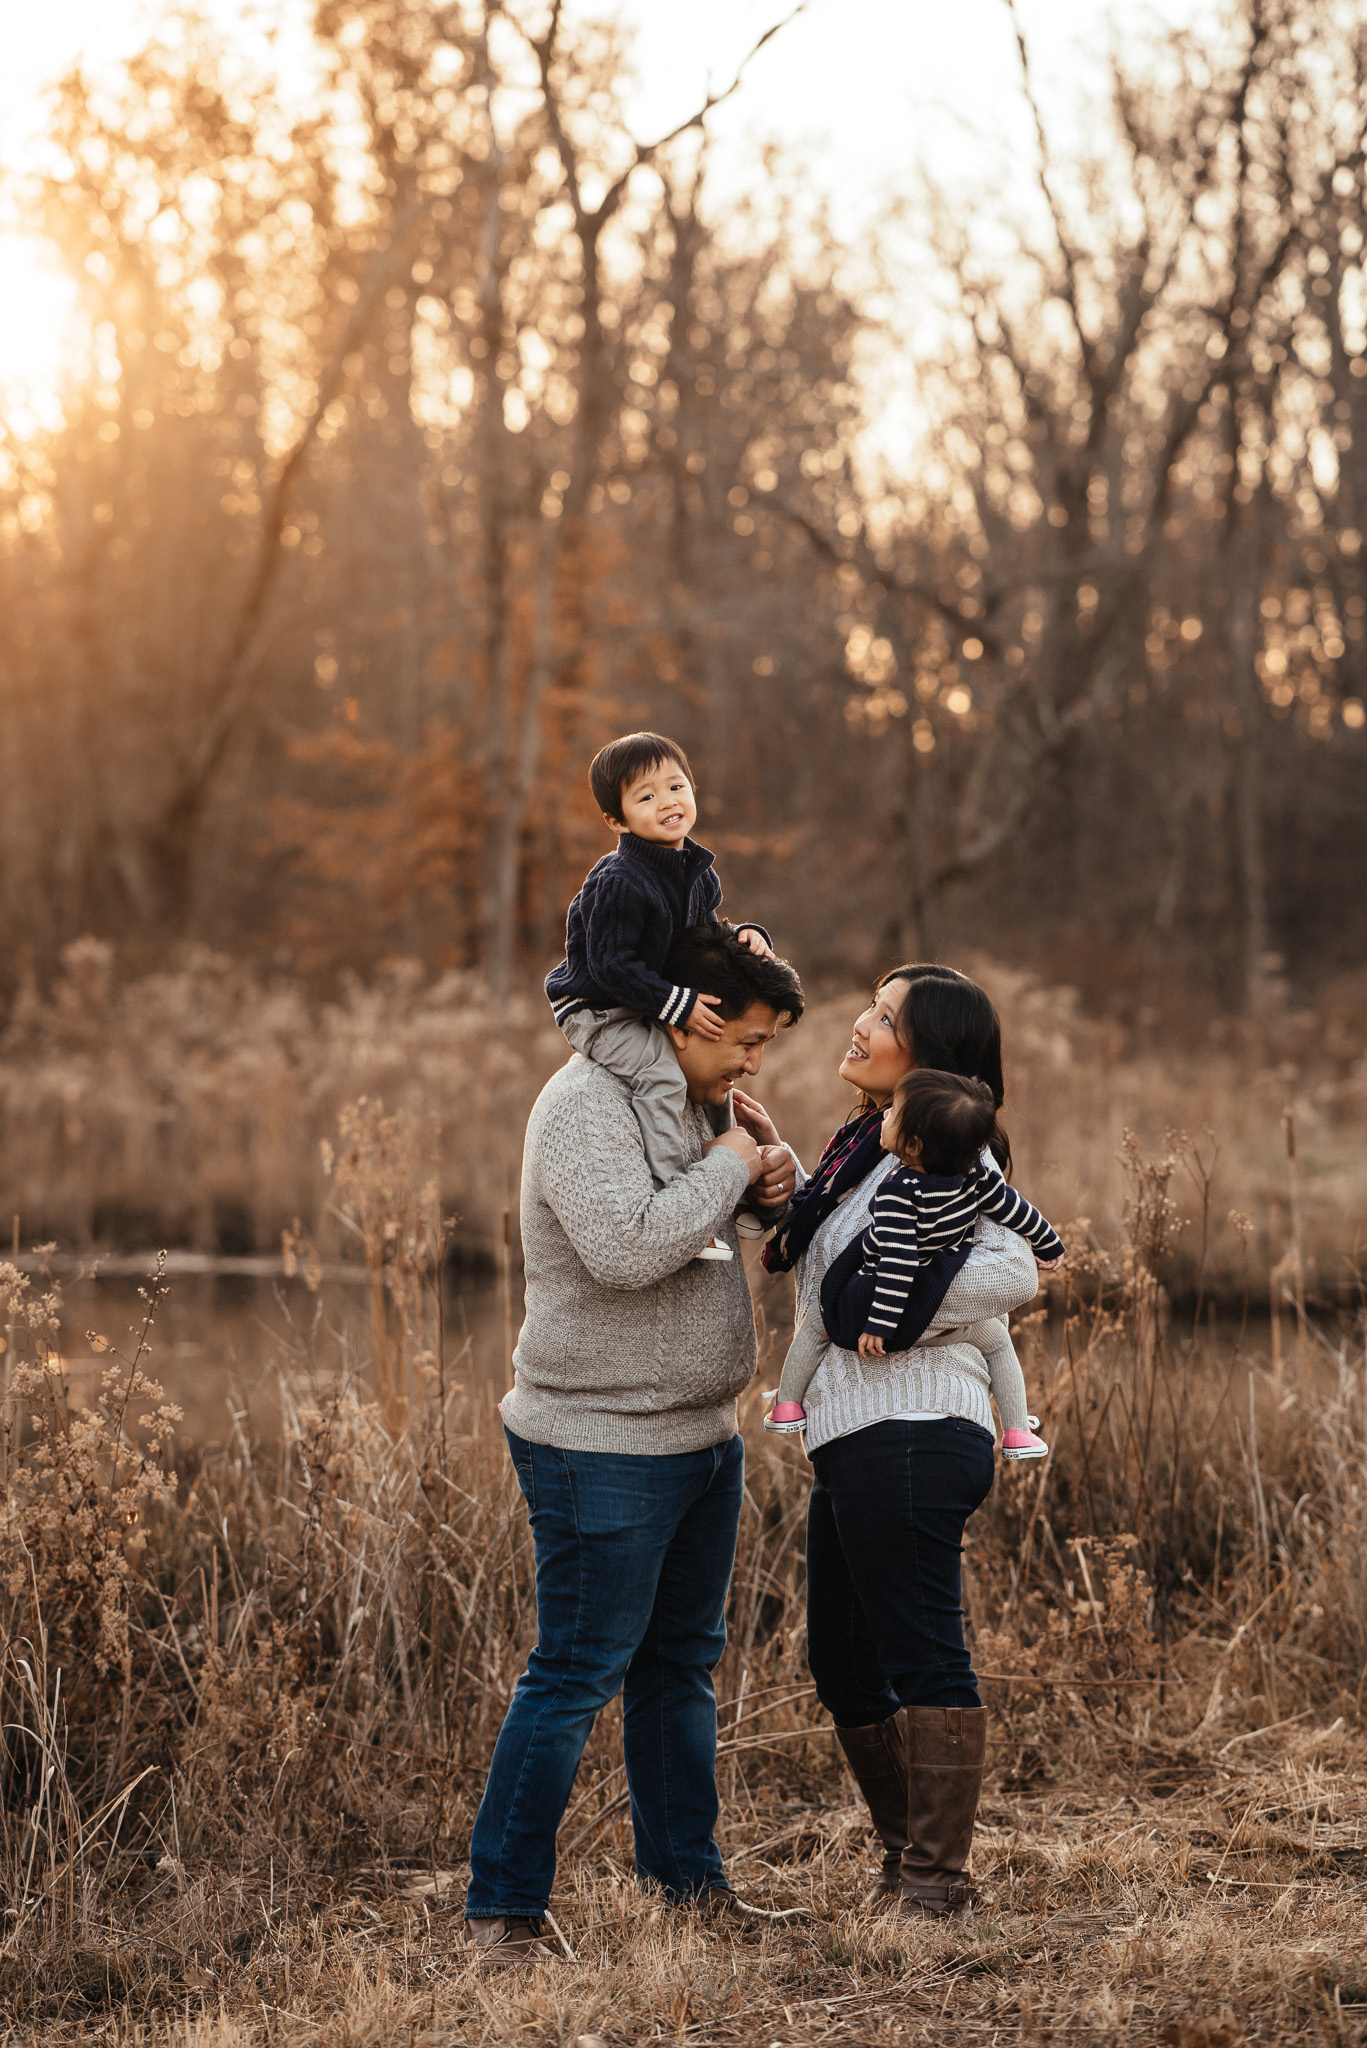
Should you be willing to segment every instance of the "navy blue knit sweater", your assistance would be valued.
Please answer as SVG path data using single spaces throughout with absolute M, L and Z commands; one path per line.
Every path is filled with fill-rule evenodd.
M 690 926 L 716 921 L 722 893 L 710 851 L 688 837 L 680 850 L 624 832 L 615 851 L 596 862 L 568 910 L 565 960 L 548 976 L 545 987 L 558 1024 L 582 1009 L 625 1008 L 660 1022 L 682 1027 L 692 1011 L 698 991 L 669 983 L 662 969 L 675 938 Z

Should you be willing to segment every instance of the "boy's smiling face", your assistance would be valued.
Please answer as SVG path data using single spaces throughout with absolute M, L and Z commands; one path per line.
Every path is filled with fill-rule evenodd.
M 621 819 L 604 813 L 605 820 L 615 832 L 628 831 L 649 842 L 681 848 L 697 818 L 696 803 L 688 777 L 677 760 L 667 759 L 634 777 L 621 791 Z

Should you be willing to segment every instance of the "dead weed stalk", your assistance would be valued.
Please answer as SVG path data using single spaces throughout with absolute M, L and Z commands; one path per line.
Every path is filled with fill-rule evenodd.
M 320 1324 L 310 1371 L 282 1377 L 280 1440 L 258 1443 L 241 1428 L 219 1453 L 173 1460 L 172 1411 L 147 1369 L 162 1281 L 154 1275 L 131 1357 L 115 1354 L 92 1406 L 73 1406 L 61 1356 L 59 1299 L 0 1267 L 0 1309 L 26 1341 L 12 1365 L 0 1612 L 0 1966 L 30 1997 L 79 1950 L 103 1955 L 130 1914 L 162 1927 L 167 1986 L 189 1984 L 201 1953 L 252 1953 L 268 1937 L 287 1977 L 300 1958 L 292 1902 L 334 1885 L 426 1882 L 434 1898 L 461 1862 L 493 1740 L 535 1629 L 531 1544 L 487 1383 L 463 1357 L 443 1361 L 436 1284 L 443 1234 L 426 1132 L 370 1099 L 345 1116 L 332 1166 L 334 1204 L 371 1266 L 370 1356 L 360 1359 Z M 1361 1325 L 1324 1333 L 1319 1369 L 1290 1391 L 1263 1371 L 1241 1337 L 1230 1350 L 1168 1312 L 1163 1277 L 1185 1188 L 1211 1213 L 1214 1156 L 1179 1135 L 1156 1160 L 1128 1145 L 1129 1225 L 1115 1250 L 1081 1224 L 1067 1292 L 1024 1330 L 1053 1455 L 1035 1472 L 1006 1474 L 971 1534 L 969 1581 L 977 1660 L 995 1713 L 997 1782 L 1009 1789 L 1081 1772 L 1097 1785 L 1145 1759 L 1213 1753 L 1263 1726 L 1322 1712 L 1357 1722 L 1367 1641 L 1367 1391 Z M 746 1817 L 759 1861 L 828 1842 L 811 1817 L 846 1799 L 840 1769 L 806 1672 L 803 1597 L 804 1462 L 760 1431 L 758 1387 L 741 1401 L 750 1463 L 719 1688 L 722 1780 L 729 1813 Z M 615 1708 L 593 1734 L 562 1840 L 571 1874 L 591 1858 L 619 1870 L 626 1802 Z

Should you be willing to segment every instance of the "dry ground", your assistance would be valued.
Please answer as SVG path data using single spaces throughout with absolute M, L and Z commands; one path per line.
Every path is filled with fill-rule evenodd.
M 1224 2048 L 1246 2041 L 1367 2041 L 1367 1746 L 1340 1728 L 1318 1729 L 1298 1727 L 1202 1747 L 1172 1739 L 1135 1740 L 1070 1783 L 1063 1765 L 1022 1787 L 1013 1780 L 1022 1759 L 998 1756 L 975 1843 L 981 1902 L 970 1928 L 911 1925 L 860 1910 L 872 1856 L 863 1818 L 833 1760 L 830 1804 L 748 1803 L 742 1778 L 724 1828 L 732 1880 L 758 1901 L 808 1908 L 810 1925 L 737 1943 L 642 1895 L 630 1875 L 630 1838 L 622 1826 L 561 1871 L 555 1920 L 573 1955 L 524 1973 L 482 1974 L 460 1932 L 461 1872 L 365 1871 L 322 1889 L 278 1865 L 252 1879 L 226 1869 L 147 1869 L 116 1904 L 119 1933 L 75 1956 L 53 1956 L 40 1989 L 8 2004 L 6 2042 L 147 2042 L 443 2048 L 445 2043 L 703 2043 L 1116 2041 Z
M 187 1449 L 154 1380 L 163 1280 L 149 1279 L 141 1328 L 88 1335 L 102 1378 L 74 1387 L 60 1302 L 0 1263 L 7 1397 L 0 1406 L 0 2048 L 455 2048 L 455 2044 L 710 2043 L 1093 2041 L 1227 2048 L 1246 2042 L 1367 2042 L 1367 1734 L 1367 1328 L 1360 1314 L 1305 1311 L 1301 1268 L 1257 1273 L 1257 1295 L 1287 1303 L 1285 1355 L 1257 1329 L 1169 1318 L 1165 1291 L 1186 1210 L 1191 1239 L 1244 1188 L 1210 1181 L 1209 1156 L 1178 1136 L 1157 1160 L 1126 1151 L 1126 1233 L 1114 1248 L 1078 1240 L 1060 1300 L 1016 1323 L 1052 1455 L 1040 1467 L 1005 1474 L 970 1529 L 965 1596 L 994 1729 L 975 1862 L 982 1897 L 972 1926 L 909 1925 L 863 1912 L 873 1845 L 806 1672 L 802 1544 L 808 1479 L 801 1455 L 760 1428 L 782 1302 L 757 1301 L 764 1365 L 741 1405 L 748 1470 L 719 1687 L 724 1848 L 735 1883 L 758 1900 L 807 1909 L 807 1925 L 734 1943 L 635 1888 L 614 1708 L 599 1718 L 564 1827 L 555 1913 L 566 1954 L 525 1975 L 482 1976 L 459 1922 L 470 1828 L 493 1740 L 535 1631 L 532 1547 L 486 1379 L 444 1328 L 434 1278 L 442 1234 L 428 1152 L 372 1101 L 344 1117 L 332 1180 L 334 1204 L 367 1253 L 369 1332 L 298 1325 L 281 1368 L 278 1435 Z

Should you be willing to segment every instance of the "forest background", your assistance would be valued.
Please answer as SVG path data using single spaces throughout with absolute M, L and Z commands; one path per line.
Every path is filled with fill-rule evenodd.
M 54 407 L 11 407 L 0 447 L 1 973 L 7 999 L 7 1197 L 37 1230 L 130 1240 L 211 1232 L 225 1249 L 272 1242 L 298 1192 L 261 1202 L 234 1165 L 211 1195 L 162 1186 L 187 1094 L 207 1100 L 232 1072 L 249 1121 L 263 1058 L 306 1094 L 338 1033 L 327 1022 L 371 994 L 371 1035 L 398 1045 L 420 988 L 454 1019 L 521 999 L 559 954 L 566 901 L 608 841 L 585 788 L 585 761 L 612 732 L 649 723 L 686 745 L 733 910 L 763 917 L 818 994 L 848 988 L 897 957 L 988 955 L 1109 1023 L 1107 1063 L 1183 1046 L 1235 1097 L 1256 1074 L 1357 1096 L 1367 940 L 1364 682 L 1367 377 L 1362 37 L 1351 8 L 1246 0 L 1203 36 L 1178 29 L 1126 47 L 1082 145 L 1055 152 L 1020 37 L 1021 86 L 1038 131 L 1035 186 L 968 204 L 921 177 L 852 248 L 777 146 L 746 196 L 709 200 L 707 122 L 726 78 L 663 140 L 633 138 L 622 115 L 630 55 L 620 26 L 548 10 L 319 1 L 309 27 L 313 90 L 286 105 L 260 45 L 175 8 L 132 58 L 67 76 L 4 200 L 9 227 L 50 239 L 78 293 L 85 356 Z M 530 1008 L 516 1029 L 529 1079 L 546 1064 Z M 914 445 L 879 432 L 887 403 L 915 422 Z M 916 302 L 914 350 L 896 310 Z
M 1202 27 L 1128 35 L 1087 120 L 1065 133 L 1038 97 L 1023 13 L 1001 5 L 1031 142 L 1030 176 L 978 197 L 909 175 L 865 233 L 821 200 L 800 151 L 754 145 L 749 184 L 717 182 L 711 119 L 744 101 L 728 69 L 667 135 L 631 127 L 626 33 L 552 0 L 300 0 L 290 34 L 309 89 L 282 95 L 272 45 L 177 4 L 134 53 L 67 76 L 0 190 L 0 260 L 43 240 L 72 297 L 71 375 L 7 410 L 0 447 L 0 1215 L 16 1256 L 0 1272 L 0 2006 L 39 2041 L 398 2044 L 1073 2039 L 1238 2048 L 1251 2041 L 1366 2039 L 1367 1438 L 1360 1241 L 1367 1208 L 1367 471 L 1367 33 L 1351 0 L 1236 0 Z M 753 1270 L 762 1375 L 741 1400 L 748 1482 L 719 1683 L 723 1850 L 741 1885 L 811 1913 L 808 1927 L 731 1946 L 635 1887 L 616 1705 L 599 1717 L 563 1831 L 555 1967 L 490 1991 L 459 1936 L 465 1855 L 492 1742 L 536 1627 L 531 1541 L 496 1416 L 517 1323 L 516 1177 L 526 1108 L 564 1051 L 541 992 L 574 887 L 607 843 L 583 771 L 606 736 L 648 722 L 687 747 L 733 911 L 763 918 L 809 985 L 809 1013 L 767 1053 L 760 1091 L 808 1163 L 850 1101 L 834 1073 L 871 974 L 916 953 L 967 966 L 1001 1006 L 1020 1181 L 1068 1236 L 1069 1268 L 1016 1327 L 1050 1457 L 1004 1473 L 970 1533 L 965 1602 L 993 1730 L 972 1927 L 915 1928 L 862 1910 L 870 1846 L 805 1667 L 804 1461 L 760 1426 L 791 1294 Z
M 243 50 L 180 11 L 136 58 L 58 89 L 39 166 L 7 184 L 8 213 L 53 238 L 80 287 L 90 370 L 48 428 L 11 415 L 3 451 L 5 978 L 47 984 L 66 944 L 91 933 L 147 968 L 194 941 L 324 986 L 397 955 L 479 971 L 497 991 L 555 959 L 568 895 L 606 842 L 582 770 L 606 735 L 641 722 L 676 731 L 699 771 L 701 815 L 736 906 L 760 907 L 809 975 L 849 979 L 892 957 L 973 943 L 1080 988 L 1125 1022 L 1258 1012 L 1287 978 L 1299 998 L 1362 964 L 1364 521 L 1359 443 L 1366 404 L 1359 47 L 1325 6 L 1245 6 L 1214 43 L 1177 33 L 1117 74 L 1104 154 L 1056 163 L 1040 133 L 1048 232 L 1014 239 L 1012 204 L 984 194 L 977 218 L 930 188 L 892 204 L 881 235 L 850 251 L 804 195 L 800 164 L 772 156 L 762 206 L 708 207 L 704 118 L 654 147 L 632 140 L 618 118 L 627 52 L 607 26 L 385 2 L 316 10 L 317 102 L 295 123 Z M 922 442 L 901 474 L 879 447 L 864 370 L 880 357 L 914 393 Z M 900 261 L 938 312 L 911 361 L 884 321 Z

